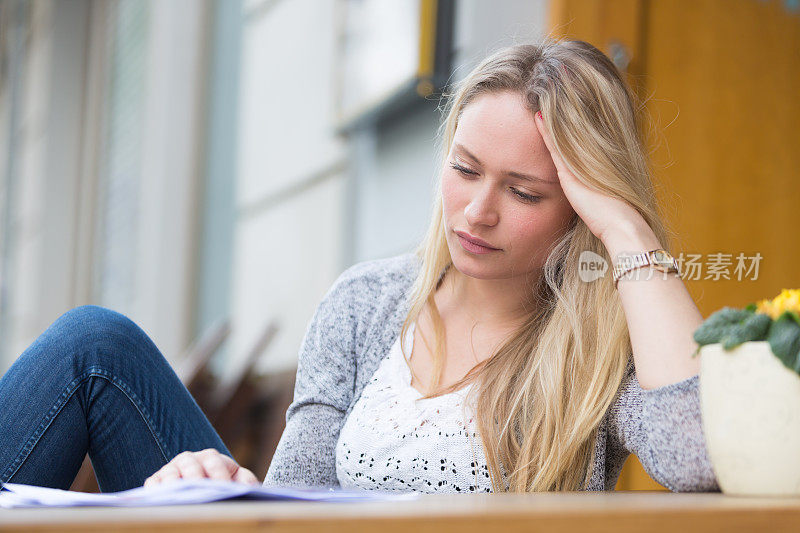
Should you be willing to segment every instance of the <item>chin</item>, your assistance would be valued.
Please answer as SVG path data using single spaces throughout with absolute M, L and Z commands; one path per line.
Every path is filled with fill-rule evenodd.
M 503 276 L 497 272 L 499 266 L 487 257 L 476 257 L 465 251 L 459 247 L 454 253 L 451 249 L 451 258 L 453 263 L 453 267 L 461 273 L 467 276 L 478 279 L 496 279 Z

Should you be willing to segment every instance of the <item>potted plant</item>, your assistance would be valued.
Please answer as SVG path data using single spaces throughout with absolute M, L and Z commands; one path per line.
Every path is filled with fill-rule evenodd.
M 742 309 L 726 307 L 710 315 L 693 335 L 699 346 L 693 356 L 701 355 L 701 367 L 699 378 L 701 412 L 708 453 L 721 489 L 726 494 L 749 495 L 800 495 L 800 290 L 784 290 L 776 298 L 753 303 Z

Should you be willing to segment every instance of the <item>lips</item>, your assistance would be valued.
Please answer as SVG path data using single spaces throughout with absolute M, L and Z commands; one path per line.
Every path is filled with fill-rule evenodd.
M 492 249 L 499 250 L 499 248 L 495 247 L 489 243 L 466 232 L 458 231 L 454 232 L 464 239 L 481 246 Z

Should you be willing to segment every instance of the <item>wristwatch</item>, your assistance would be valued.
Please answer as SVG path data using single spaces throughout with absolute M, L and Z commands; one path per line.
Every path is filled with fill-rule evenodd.
M 650 265 L 659 271 L 667 273 L 672 272 L 681 277 L 677 262 L 670 253 L 663 249 L 657 249 L 631 255 L 625 254 L 621 254 L 617 263 L 613 269 L 613 277 L 615 289 L 617 286 L 618 282 L 623 275 L 635 269 Z

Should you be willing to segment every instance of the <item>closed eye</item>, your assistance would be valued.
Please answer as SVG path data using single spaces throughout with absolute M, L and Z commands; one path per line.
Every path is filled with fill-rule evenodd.
M 518 196 L 525 201 L 533 203 L 539 202 L 542 198 L 543 197 L 529 195 L 513 188 L 511 188 L 512 192 Z
M 477 174 L 476 172 L 469 170 L 462 166 L 457 164 L 458 163 L 451 163 L 451 168 L 452 168 L 465 175 L 473 175 Z
M 522 200 L 529 203 L 537 203 L 543 198 L 538 196 L 533 196 L 522 192 L 512 187 L 510 189 L 512 192 L 514 194 Z M 456 163 L 450 163 L 450 167 L 457 171 L 463 175 L 476 175 L 477 172 L 468 169 Z

